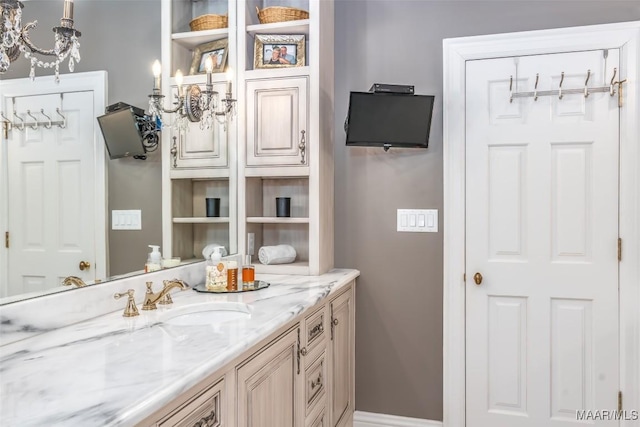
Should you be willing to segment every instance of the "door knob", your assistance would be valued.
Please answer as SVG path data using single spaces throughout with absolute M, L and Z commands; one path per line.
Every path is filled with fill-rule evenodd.
M 90 262 L 86 261 L 81 261 L 79 264 L 79 268 L 81 271 L 88 270 L 89 270 L 91 266 Z
M 483 277 L 481 273 L 477 272 L 473 277 L 474 281 L 476 284 L 476 285 L 480 285 L 482 283 Z

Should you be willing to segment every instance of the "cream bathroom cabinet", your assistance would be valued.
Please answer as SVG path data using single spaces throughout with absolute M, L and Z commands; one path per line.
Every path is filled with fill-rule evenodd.
M 217 91 L 223 94 L 227 79 L 231 80 L 237 113 L 226 126 L 203 132 L 197 124 L 191 124 L 188 131 L 173 129 L 163 132 L 162 148 L 163 188 L 163 255 L 200 258 L 203 245 L 210 243 L 225 244 L 230 253 L 252 254 L 257 273 L 319 275 L 333 268 L 333 222 L 334 64 L 334 0 L 300 0 L 297 6 L 309 11 L 309 19 L 265 24 L 260 24 L 255 9 L 278 5 L 278 0 L 205 0 L 197 2 L 162 0 L 162 87 L 176 89 L 174 76 L 177 70 L 189 70 L 194 54 L 203 44 L 228 38 L 227 73 L 213 73 L 213 83 Z M 305 35 L 305 65 L 282 68 L 262 68 L 254 66 L 256 35 Z M 227 184 L 228 217 L 220 219 L 207 219 L 197 213 L 195 207 L 203 204 L 202 195 L 188 189 L 196 188 L 200 180 L 217 181 L 210 188 L 222 182 Z M 262 265 L 257 258 L 259 247 L 289 244 L 296 249 L 297 256 L 294 263 L 282 265 Z M 204 9 L 228 14 L 228 28 L 189 32 L 189 22 Z M 288 219 L 275 216 L 275 197 L 291 197 L 292 215 Z M 206 78 L 204 74 L 185 76 L 184 84 L 204 85 Z M 250 234 L 254 239 L 254 252 L 250 253 L 247 242 Z M 281 5 L 292 6 L 291 0 L 283 0 Z M 186 203 L 187 207 L 176 207 L 175 203 Z
M 185 260 L 202 258 L 202 249 L 207 245 L 213 243 L 224 245 L 230 253 L 238 252 L 237 217 L 237 177 L 236 122 L 232 120 L 226 126 L 214 120 L 209 128 L 201 128 L 199 123 L 188 123 L 187 128 L 175 126 L 176 114 L 163 114 L 165 124 L 162 133 L 163 244 L 162 250 L 164 257 L 180 257 Z M 165 107 L 169 108 L 176 99 L 177 88 L 174 76 L 179 68 L 184 74 L 184 89 L 190 85 L 198 85 L 202 90 L 206 82 L 206 74 L 189 75 L 194 51 L 204 44 L 228 38 L 227 62 L 233 70 L 237 61 L 235 21 L 236 0 L 206 0 L 197 2 L 162 0 L 162 43 L 162 83 Z M 215 9 L 216 13 L 229 15 L 229 28 L 198 31 L 190 31 L 189 22 L 204 11 Z M 213 89 L 224 96 L 227 78 L 235 84 L 235 76 L 222 72 L 213 74 Z M 220 198 L 221 208 L 221 217 L 206 217 L 205 212 L 205 198 Z
M 307 133 L 307 117 L 309 113 L 309 108 L 307 96 L 308 88 L 308 76 L 286 78 L 253 80 L 247 80 L 246 85 L 247 90 L 246 101 L 246 164 L 247 168 L 266 166 L 306 166 L 308 162 L 307 144 L 310 142 Z
M 159 413 L 153 415 L 139 426 L 207 426 L 316 427 L 347 427 L 353 424 L 354 398 L 355 316 L 354 307 L 355 281 L 341 288 L 338 294 L 322 302 L 291 321 L 231 362 L 219 372 L 212 374 L 198 385 L 181 396 Z

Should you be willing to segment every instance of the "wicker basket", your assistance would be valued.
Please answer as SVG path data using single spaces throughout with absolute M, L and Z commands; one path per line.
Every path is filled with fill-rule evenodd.
M 198 17 L 192 20 L 189 25 L 192 31 L 211 30 L 213 29 L 226 28 L 228 27 L 228 15 L 206 14 Z
M 297 8 L 278 6 L 272 6 L 260 10 L 257 6 L 256 8 L 257 14 L 261 24 L 265 24 L 279 22 L 308 19 L 310 14 L 306 11 Z

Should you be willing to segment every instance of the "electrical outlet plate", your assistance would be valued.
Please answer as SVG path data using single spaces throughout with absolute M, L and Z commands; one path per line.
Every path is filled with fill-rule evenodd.
M 412 209 L 397 209 L 397 232 L 438 232 L 438 210 Z

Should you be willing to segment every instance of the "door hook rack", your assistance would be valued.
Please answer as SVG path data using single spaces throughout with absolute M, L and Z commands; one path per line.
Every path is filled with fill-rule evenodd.
M 593 93 L 609 93 L 611 97 L 618 93 L 619 101 L 619 106 L 622 107 L 622 100 L 623 88 L 622 84 L 626 82 L 626 80 L 615 81 L 618 75 L 617 68 L 614 68 L 612 77 L 608 86 L 594 87 L 587 87 L 592 76 L 591 69 L 587 70 L 584 86 L 580 88 L 563 88 L 563 84 L 565 75 L 564 70 L 560 75 L 560 81 L 557 90 L 548 90 L 538 91 L 539 74 L 536 74 L 534 89 L 533 91 L 513 92 L 513 76 L 510 76 L 509 83 L 509 102 L 512 103 L 514 98 L 522 98 L 533 97 L 535 102 L 539 96 L 557 96 L 561 100 L 565 95 L 572 94 L 581 94 L 586 98 Z

